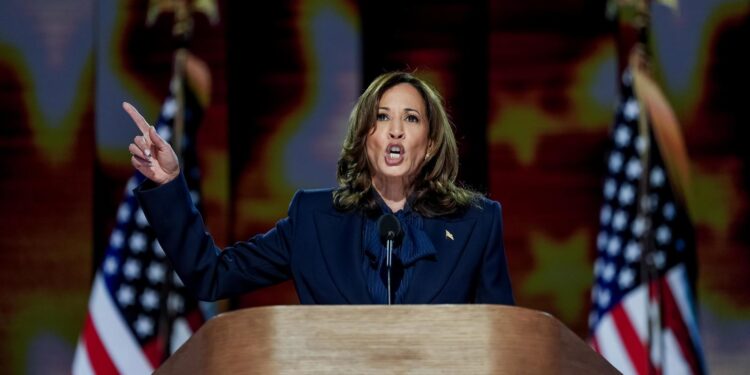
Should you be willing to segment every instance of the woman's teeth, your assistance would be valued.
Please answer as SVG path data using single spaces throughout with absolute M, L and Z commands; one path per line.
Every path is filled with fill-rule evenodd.
M 401 157 L 402 153 L 402 148 L 399 146 L 396 145 L 389 147 L 388 153 L 388 157 L 392 159 L 397 159 Z

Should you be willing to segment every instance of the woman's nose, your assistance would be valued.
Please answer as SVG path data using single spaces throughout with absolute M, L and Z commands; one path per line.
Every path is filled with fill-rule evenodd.
M 404 138 L 405 133 L 404 135 L 403 127 L 398 124 L 392 124 L 390 128 L 389 129 L 389 134 L 390 138 L 396 139 L 400 139 Z

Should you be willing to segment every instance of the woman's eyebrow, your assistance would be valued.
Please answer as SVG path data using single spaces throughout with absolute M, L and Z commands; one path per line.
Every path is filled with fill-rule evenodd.
M 404 108 L 404 112 L 415 112 L 420 115 L 422 114 L 417 110 L 412 108 Z M 381 106 L 377 108 L 379 109 L 377 110 L 386 110 L 390 111 L 390 109 L 389 107 Z

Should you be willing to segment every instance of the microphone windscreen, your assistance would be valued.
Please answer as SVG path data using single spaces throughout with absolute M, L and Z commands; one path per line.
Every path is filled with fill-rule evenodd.
M 386 240 L 392 240 L 399 236 L 401 232 L 401 227 L 399 222 L 395 215 L 391 214 L 384 214 L 378 219 L 377 224 L 379 231 L 381 239 Z

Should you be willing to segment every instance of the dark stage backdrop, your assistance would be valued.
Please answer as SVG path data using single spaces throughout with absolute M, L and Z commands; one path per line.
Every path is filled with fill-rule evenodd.
M 270 229 L 284 214 L 295 189 L 334 186 L 335 166 L 350 109 L 365 85 L 382 71 L 409 69 L 434 84 L 445 97 L 461 142 L 461 181 L 503 203 L 507 253 L 518 305 L 552 312 L 580 335 L 585 337 L 608 138 L 616 103 L 617 61 L 612 25 L 605 17 L 605 2 L 585 0 L 545 1 L 339 1 L 219 2 L 220 22 L 212 26 L 199 14 L 190 50 L 209 65 L 212 76 L 211 103 L 198 136 L 205 214 L 210 231 L 222 246 Z M 1 3 L 0 10 L 0 209 L 0 359 L 11 374 L 67 371 L 84 318 L 92 273 L 107 243 L 130 169 L 127 146 L 136 130 L 119 106 L 124 99 L 134 103 L 152 122 L 168 90 L 174 40 L 170 37 L 171 15 L 161 16 L 154 26 L 145 26 L 148 1 L 50 1 Z M 746 354 L 750 351 L 750 242 L 748 235 L 750 167 L 746 107 L 748 18 L 750 5 L 746 0 L 681 1 L 678 13 L 654 3 L 651 35 L 655 72 L 681 123 L 690 157 L 693 191 L 689 201 L 698 235 L 699 278 L 698 285 L 703 342 L 710 371 L 735 374 L 750 367 Z M 297 302 L 290 283 L 246 295 L 220 305 L 219 309 Z

